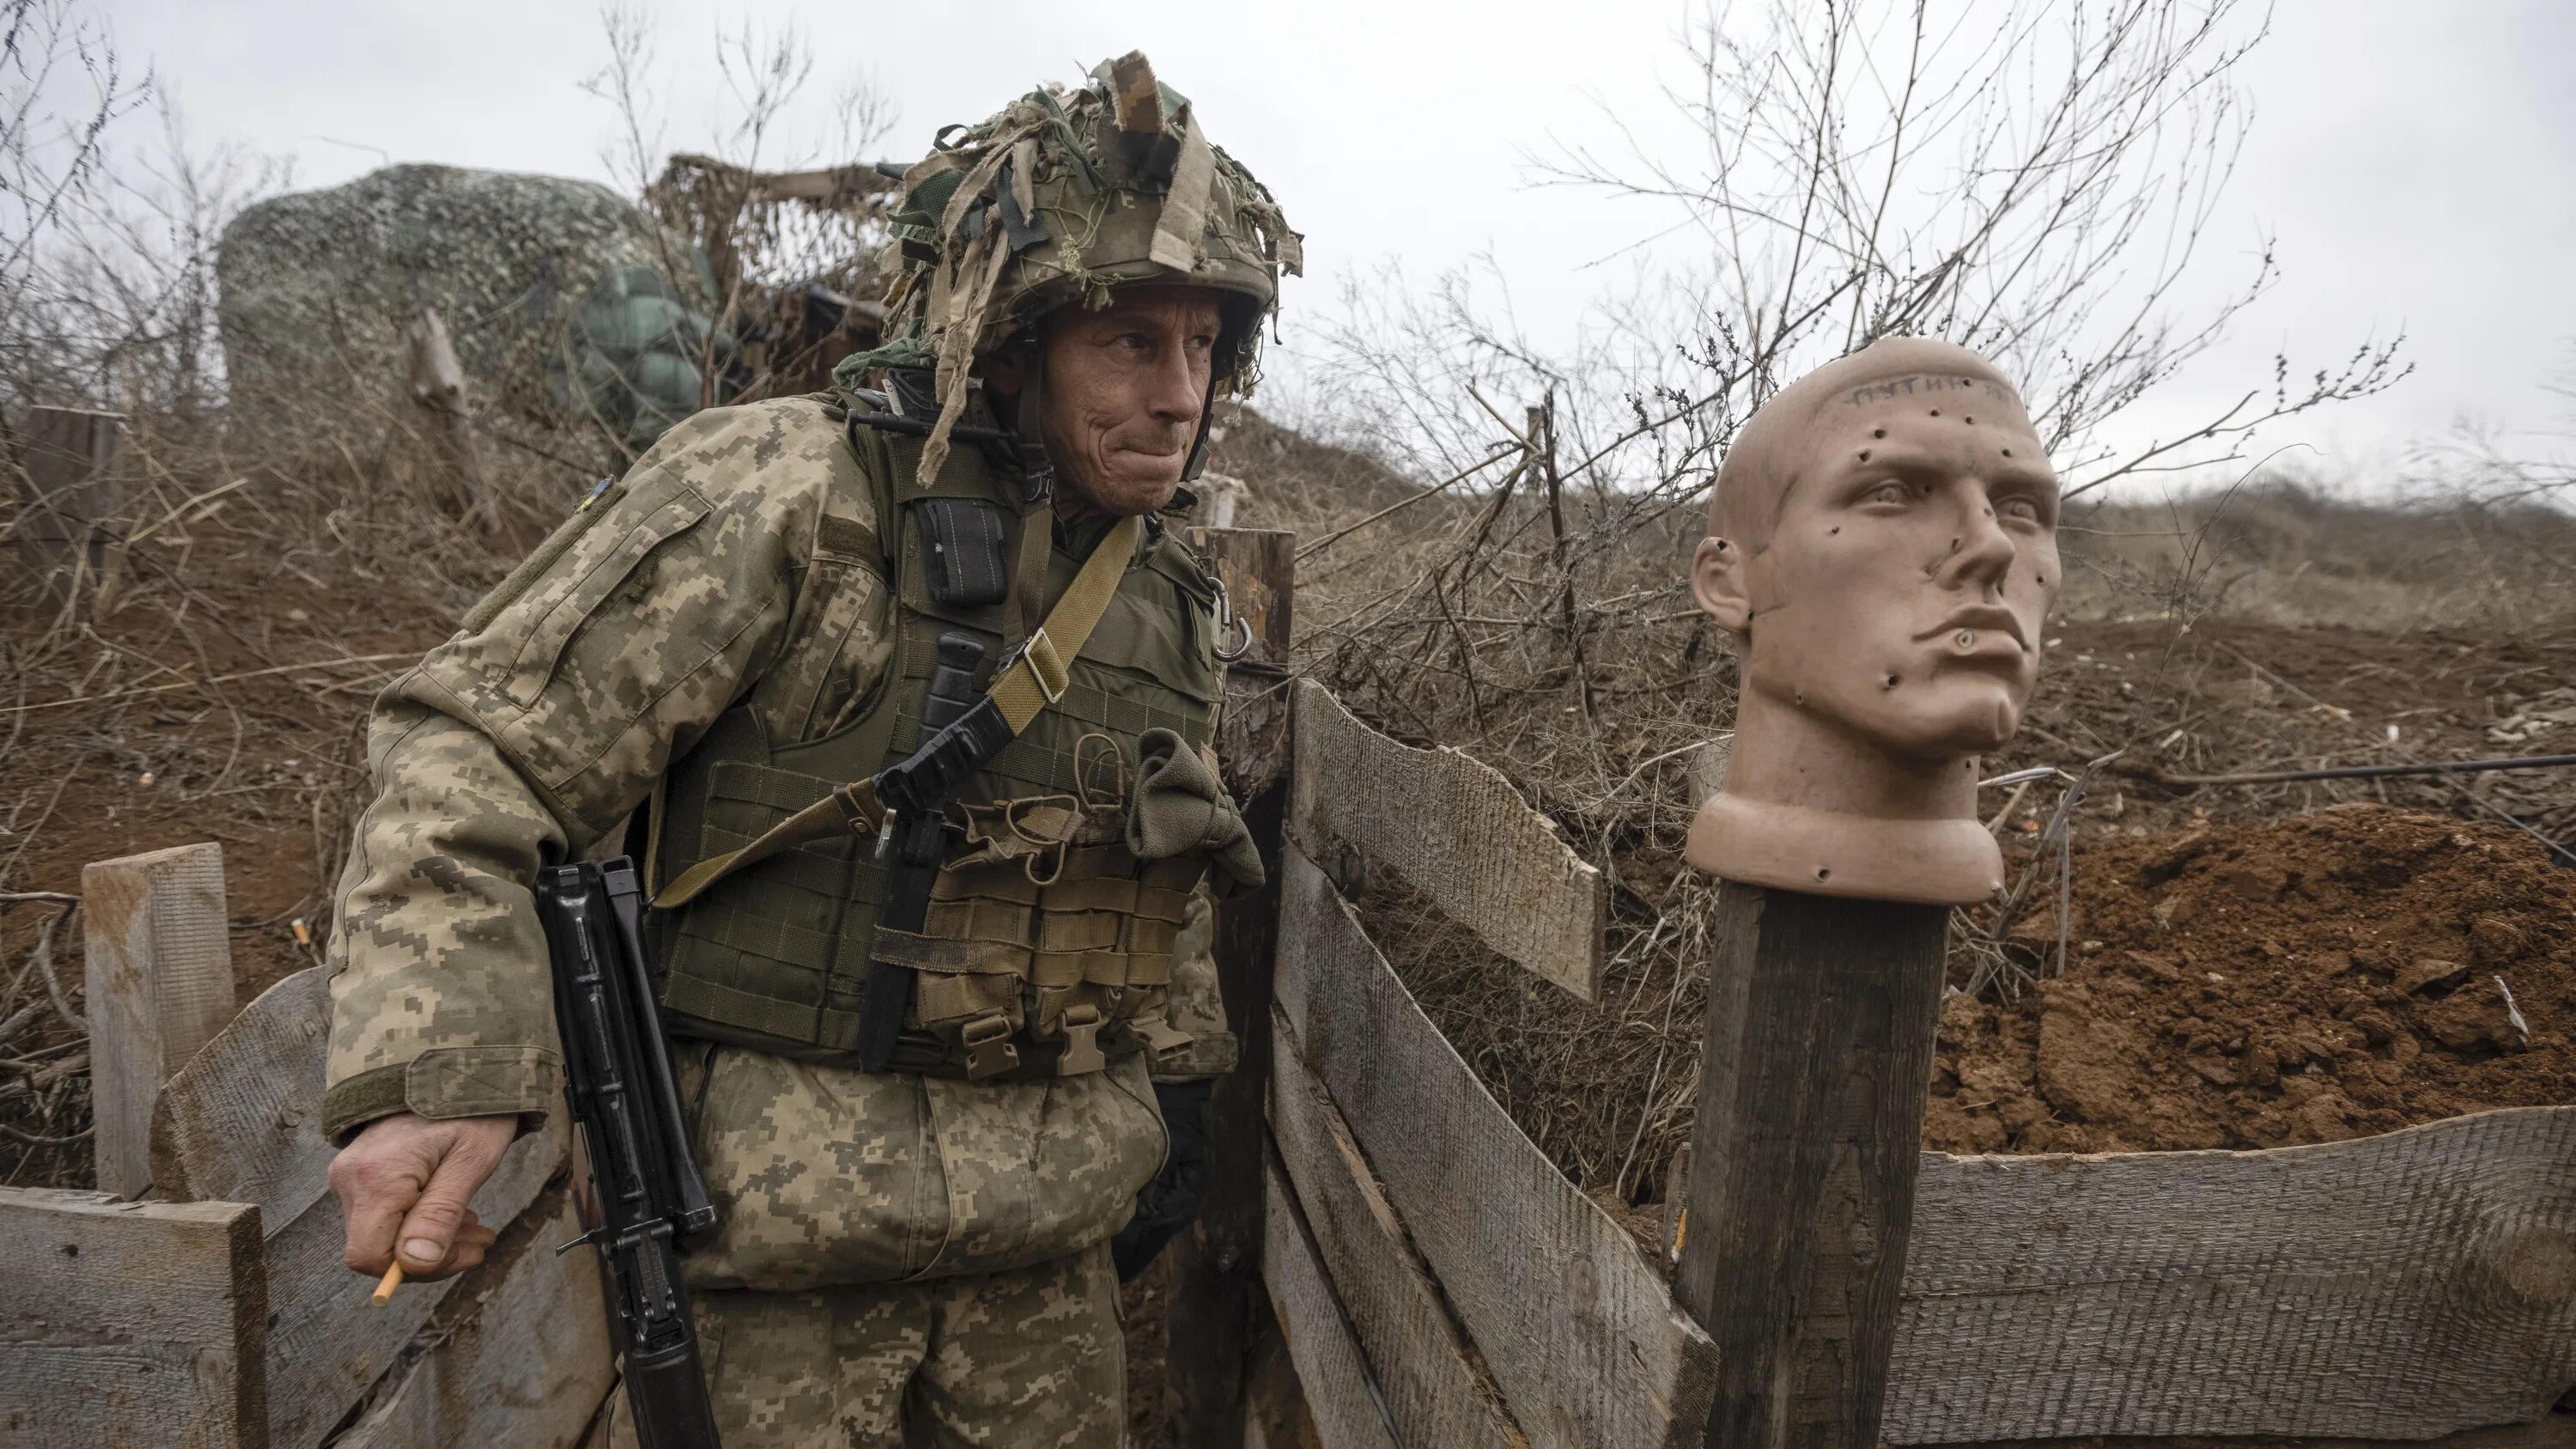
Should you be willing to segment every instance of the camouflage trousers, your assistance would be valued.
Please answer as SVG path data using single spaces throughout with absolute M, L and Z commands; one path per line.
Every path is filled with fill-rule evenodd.
M 897 1444 L 1110 1447 L 1123 1443 L 1123 1354 L 1107 1240 L 1132 1214 L 1136 1193 L 1158 1172 L 1168 1142 L 1143 1057 L 1129 1056 L 1100 1073 L 1027 1082 L 987 1083 L 825 1066 L 743 1049 L 697 1045 L 680 1054 L 681 1091 L 719 1227 L 690 1245 L 682 1267 L 707 1337 L 708 1370 L 727 1449 Z
M 795 1293 L 749 1290 L 702 1291 L 694 1303 L 720 1435 L 728 1449 L 1118 1449 L 1125 1444 L 1125 1377 L 1115 1274 L 1105 1242 L 1046 1263 L 996 1273 Z M 612 1399 L 606 1442 L 613 1449 L 634 1449 L 623 1392 Z

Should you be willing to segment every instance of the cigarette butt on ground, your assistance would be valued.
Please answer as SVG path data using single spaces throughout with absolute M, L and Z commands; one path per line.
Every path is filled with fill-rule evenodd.
M 372 1292 L 370 1302 L 377 1306 L 387 1305 L 394 1291 L 404 1280 L 404 1270 L 398 1258 L 386 1271 Z

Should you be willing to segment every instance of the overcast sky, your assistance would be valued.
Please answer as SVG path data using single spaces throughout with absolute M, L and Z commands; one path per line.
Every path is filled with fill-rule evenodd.
M 1336 276 L 1373 269 L 1392 253 L 1423 277 L 1489 250 L 1510 284 L 1522 321 L 1542 337 L 1569 330 L 1605 274 L 1592 263 L 1644 229 L 1637 214 L 1528 187 L 1524 151 L 1601 134 L 1603 103 L 1644 114 L 1683 62 L 1675 39 L 1696 8 L 1672 1 L 1318 0 L 1284 5 L 1015 0 L 897 5 L 667 0 L 651 8 L 674 148 L 702 147 L 721 102 L 707 43 L 722 26 L 795 24 L 818 59 L 802 149 L 775 162 L 814 161 L 828 96 L 845 77 L 870 81 L 897 113 L 890 154 L 917 157 L 939 124 L 978 119 L 1040 78 L 1072 79 L 1096 60 L 1138 46 L 1201 107 L 1212 135 L 1268 182 L 1308 241 L 1309 279 L 1288 292 L 1287 340 L 1298 344 L 1297 311 L 1331 307 Z M 2327 469 L 2383 477 L 2398 451 L 2473 416 L 2541 451 L 2575 451 L 2576 404 L 2544 389 L 2576 377 L 2576 86 L 2576 6 L 2561 0 L 2285 0 L 2242 77 L 2259 117 L 2185 309 L 2239 281 L 2266 232 L 2277 236 L 2283 282 L 2235 325 L 2229 345 L 2140 406 L 2128 429 L 2147 434 L 2268 381 L 2276 350 L 2303 366 L 2331 364 L 2364 339 L 2405 333 L 2417 372 L 2390 393 L 2285 427 L 2265 440 L 2315 445 Z M 598 9 L 583 0 L 474 0 L 353 4 L 346 0 L 108 0 L 104 7 L 126 51 L 148 56 L 182 103 L 195 136 L 292 157 L 300 185 L 334 184 L 393 159 L 607 178 L 613 113 L 579 86 L 606 58 Z

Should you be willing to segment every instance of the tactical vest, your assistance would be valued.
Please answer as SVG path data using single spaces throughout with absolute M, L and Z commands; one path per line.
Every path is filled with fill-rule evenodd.
M 1089 1071 L 1135 1049 L 1174 1050 L 1189 1040 L 1165 1019 L 1172 951 L 1189 896 L 1207 872 L 1201 857 L 1139 861 L 1124 844 L 1124 815 L 1145 732 L 1167 728 L 1197 752 L 1207 750 L 1222 689 L 1214 626 L 1215 585 L 1194 555 L 1156 523 L 1056 697 L 1002 753 L 957 793 L 949 815 L 965 822 L 967 843 L 940 872 L 919 937 L 877 929 L 885 885 L 871 838 L 843 835 L 780 852 L 725 877 L 683 907 L 653 913 L 666 1014 L 676 1032 L 812 1059 L 852 1061 L 868 964 L 877 954 L 917 971 L 917 988 L 894 1065 L 944 1075 L 1028 1077 Z M 1017 474 L 993 468 L 979 447 L 955 447 L 928 489 L 914 482 L 920 440 L 853 426 L 849 438 L 875 499 L 893 605 L 894 653 L 869 705 L 846 725 L 807 743 L 772 743 L 748 707 L 730 709 L 668 774 L 654 868 L 658 885 L 694 862 L 745 846 L 780 821 L 913 752 L 941 632 L 968 631 L 988 645 L 977 688 L 987 685 L 1002 654 L 1007 588 L 958 587 L 952 575 L 960 530 L 1053 528 L 1048 507 L 1023 508 Z M 1059 544 L 1051 550 L 1043 604 L 1022 616 L 1034 623 L 1064 590 L 1082 560 Z M 1011 1043 L 1016 1066 L 996 1068 L 999 1042 Z

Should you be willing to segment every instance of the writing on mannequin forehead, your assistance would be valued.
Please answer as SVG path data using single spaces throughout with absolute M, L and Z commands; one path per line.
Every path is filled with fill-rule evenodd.
M 2018 397 L 2008 385 L 1992 378 L 1925 372 L 1854 382 L 1815 399 L 1775 398 L 1739 436 L 1736 452 L 1711 507 L 1710 532 L 1742 561 L 1764 554 L 1791 504 L 1833 506 L 1896 500 L 1900 490 L 1920 499 L 1947 485 L 1967 483 L 1991 498 L 1996 516 L 2049 525 L 2054 521 L 2058 483 Z

